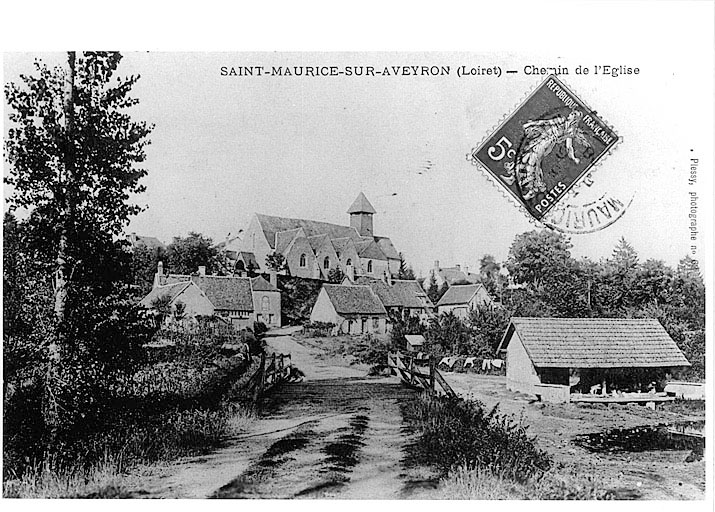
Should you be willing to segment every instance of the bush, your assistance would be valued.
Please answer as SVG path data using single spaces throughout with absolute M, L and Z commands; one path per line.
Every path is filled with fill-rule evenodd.
M 265 323 L 259 321 L 255 321 L 253 325 L 253 332 L 255 336 L 259 338 L 265 334 L 268 330 L 268 328 Z
M 421 433 L 413 448 L 418 461 L 436 466 L 446 476 L 452 470 L 462 465 L 468 469 L 483 469 L 517 482 L 525 482 L 549 469 L 551 462 L 549 455 L 536 447 L 534 438 L 527 436 L 526 427 L 521 423 L 516 423 L 509 417 L 499 414 L 496 407 L 490 413 L 485 413 L 481 402 L 456 398 L 423 395 L 406 404 L 403 413 L 407 421 Z

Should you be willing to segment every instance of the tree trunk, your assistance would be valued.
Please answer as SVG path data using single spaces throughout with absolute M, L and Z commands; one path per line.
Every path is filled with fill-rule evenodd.
M 64 343 L 66 335 L 65 323 L 66 319 L 66 306 L 68 294 L 68 283 L 70 271 L 68 257 L 69 231 L 73 221 L 72 217 L 71 186 L 71 179 L 74 174 L 75 157 L 73 143 L 74 121 L 74 106 L 75 52 L 68 52 L 68 71 L 63 98 L 63 108 L 65 120 L 65 136 L 61 144 L 64 149 L 63 168 L 58 189 L 61 196 L 60 201 L 62 205 L 60 236 L 56 261 L 56 270 L 54 278 L 54 299 L 55 332 L 48 348 L 48 363 L 44 417 L 45 423 L 48 428 L 51 440 L 55 440 L 59 423 L 59 381 L 61 362 L 61 348 Z

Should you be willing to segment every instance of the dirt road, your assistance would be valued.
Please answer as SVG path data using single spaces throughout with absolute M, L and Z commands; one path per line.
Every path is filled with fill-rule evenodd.
M 419 498 L 434 485 L 433 476 L 418 468 L 406 468 L 403 460 L 405 447 L 413 437 L 403 427 L 400 403 L 412 393 L 395 378 L 366 378 L 366 368 L 337 366 L 318 358 L 316 353 L 298 343 L 288 333 L 267 338 L 269 349 L 281 353 L 291 353 L 293 363 L 307 375 L 303 382 L 284 385 L 265 399 L 260 416 L 244 434 L 230 440 L 227 447 L 208 456 L 187 460 L 168 468 L 161 477 L 144 483 L 144 491 L 150 497 L 196 498 L 330 498 L 361 499 Z

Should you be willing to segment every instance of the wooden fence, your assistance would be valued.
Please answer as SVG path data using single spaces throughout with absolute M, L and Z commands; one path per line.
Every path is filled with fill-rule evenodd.
M 278 384 L 286 381 L 291 377 L 292 362 L 290 354 L 272 354 L 269 356 L 262 352 L 260 363 L 258 368 L 248 381 L 246 388 L 252 395 L 255 402 L 259 400 L 265 393 Z
M 441 389 L 442 393 L 455 398 L 456 394 L 438 370 L 433 357 L 418 359 L 413 355 L 397 353 L 388 353 L 387 360 L 387 364 L 389 368 L 393 369 L 406 385 L 416 388 L 421 388 L 430 393 L 438 393 L 437 384 Z M 428 373 L 425 373 L 424 369 L 428 369 Z

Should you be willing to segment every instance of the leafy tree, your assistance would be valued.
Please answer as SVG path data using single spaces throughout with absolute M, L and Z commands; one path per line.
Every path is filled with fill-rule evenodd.
M 172 299 L 168 294 L 165 294 L 155 298 L 151 303 L 151 308 L 155 311 L 157 315 L 157 319 L 159 324 L 163 324 L 164 320 L 169 317 L 172 311 L 171 307 L 171 303 Z
M 200 266 L 206 267 L 207 274 L 217 274 L 222 267 L 221 260 L 218 249 L 213 246 L 213 242 L 211 238 L 205 237 L 201 234 L 196 232 L 190 232 L 187 237 L 174 237 L 172 242 L 167 248 L 166 257 L 168 266 L 171 272 L 179 274 L 195 274 Z
M 285 258 L 281 253 L 274 252 L 266 256 L 266 267 L 270 270 L 278 272 L 283 272 L 288 269 L 287 262 Z
M 480 280 L 490 294 L 494 296 L 501 296 L 501 287 L 505 284 L 503 277 L 500 272 L 501 266 L 492 255 L 486 254 L 480 259 L 480 271 L 479 269 Z
M 79 56 L 69 51 L 66 68 L 50 68 L 37 60 L 34 75 L 22 75 L 20 84 L 10 83 L 4 85 L 10 125 L 5 142 L 5 154 L 9 167 L 4 182 L 12 188 L 7 201 L 11 212 L 19 208 L 29 211 L 26 224 L 28 251 L 43 264 L 48 279 L 52 275 L 54 324 L 49 341 L 44 348 L 47 364 L 44 406 L 44 417 L 52 438 L 56 437 L 63 411 L 69 416 L 83 417 L 77 397 L 107 379 L 105 373 L 122 361 L 122 357 L 111 357 L 106 351 L 119 350 L 126 345 L 112 346 L 107 339 L 125 331 L 133 317 L 128 313 L 125 281 L 128 265 L 120 244 L 114 241 L 130 217 L 142 210 L 128 198 L 145 190 L 139 181 L 147 172 L 138 166 L 145 158 L 145 150 L 152 127 L 143 122 L 134 121 L 126 110 L 139 102 L 128 95 L 139 77 L 115 78 L 122 56 L 114 52 L 87 52 Z M 77 379 L 83 379 L 83 385 L 69 385 Z M 94 401 L 95 395 L 90 393 L 83 398 Z M 105 346 L 96 345 L 102 335 Z
M 536 285 L 545 280 L 553 280 L 554 276 L 559 274 L 571 258 L 570 250 L 572 246 L 569 239 L 560 233 L 549 229 L 542 229 L 521 234 L 516 237 L 510 248 L 506 265 L 509 272 L 513 277 L 516 283 L 525 283 Z
M 495 306 L 488 304 L 480 304 L 469 313 L 468 321 L 474 333 L 480 336 L 484 339 L 486 345 L 490 350 L 488 355 L 493 355 L 499 344 L 509 324 L 511 316 L 508 311 L 501 307 Z
M 327 276 L 330 283 L 334 283 L 338 284 L 341 283 L 345 275 L 340 268 L 336 267 L 330 269 Z

